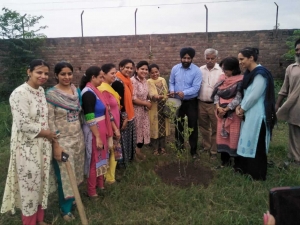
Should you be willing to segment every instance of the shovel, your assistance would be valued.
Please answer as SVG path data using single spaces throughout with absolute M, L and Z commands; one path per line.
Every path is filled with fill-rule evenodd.
M 81 222 L 84 225 L 88 225 L 88 221 L 86 217 L 86 215 L 78 189 L 76 179 L 72 170 L 70 162 L 68 160 L 69 155 L 67 153 L 63 152 L 62 155 L 62 160 L 65 164 L 69 178 L 74 195 L 78 211 L 80 216 Z

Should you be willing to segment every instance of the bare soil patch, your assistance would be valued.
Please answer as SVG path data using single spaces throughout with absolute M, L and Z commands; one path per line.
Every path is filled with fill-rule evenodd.
M 167 184 L 170 185 L 178 186 L 184 188 L 190 187 L 192 184 L 195 185 L 202 185 L 206 188 L 210 183 L 214 176 L 214 171 L 213 171 L 208 167 L 201 165 L 197 160 L 193 162 L 189 162 L 186 168 L 186 176 L 184 176 L 183 164 L 182 166 L 181 164 L 181 172 L 182 176 L 179 176 L 179 167 L 177 162 L 173 162 L 169 164 L 158 166 L 157 167 L 155 171 L 158 176 L 161 177 L 162 181 Z

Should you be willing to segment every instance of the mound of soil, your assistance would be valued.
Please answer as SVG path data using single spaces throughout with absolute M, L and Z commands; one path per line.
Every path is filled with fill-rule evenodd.
M 155 171 L 158 176 L 160 176 L 163 182 L 169 185 L 173 185 L 178 186 L 183 188 L 188 187 L 189 187 L 193 184 L 194 185 L 202 185 L 205 187 L 207 187 L 209 183 L 210 183 L 214 176 L 214 172 L 209 168 L 201 165 L 195 161 L 196 162 L 191 162 L 187 165 L 186 172 L 186 176 L 184 176 L 183 164 L 182 166 L 181 164 L 181 172 L 182 176 L 179 176 L 179 166 L 177 162 L 174 162 L 166 165 L 158 166 L 156 170 Z

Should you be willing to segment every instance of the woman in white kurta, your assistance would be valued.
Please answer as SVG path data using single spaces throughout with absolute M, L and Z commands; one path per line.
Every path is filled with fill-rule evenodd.
M 34 60 L 30 63 L 30 67 L 27 71 L 28 77 L 28 81 L 14 90 L 11 95 L 9 100 L 11 108 L 13 120 L 11 139 L 11 154 L 10 161 L 1 211 L 3 213 L 10 211 L 15 212 L 15 207 L 20 208 L 22 212 L 22 220 L 24 225 L 30 224 L 46 225 L 43 221 L 44 215 L 44 211 L 47 207 L 48 196 L 50 184 L 49 179 L 50 163 L 52 155 L 51 141 L 56 139 L 56 133 L 49 130 L 48 123 L 48 109 L 46 100 L 44 90 L 41 86 L 48 80 L 49 66 L 42 60 Z

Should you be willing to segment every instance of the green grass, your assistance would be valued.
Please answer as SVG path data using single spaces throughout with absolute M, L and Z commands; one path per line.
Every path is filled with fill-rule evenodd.
M 255 225 L 262 224 L 262 215 L 268 208 L 268 192 L 272 187 L 283 186 L 299 186 L 300 174 L 300 168 L 292 166 L 286 169 L 282 169 L 281 165 L 286 159 L 288 140 L 288 127 L 286 123 L 280 123 L 275 127 L 269 153 L 269 160 L 275 161 L 275 166 L 268 168 L 267 182 L 253 181 L 249 177 L 236 174 L 229 168 L 215 171 L 215 176 L 208 187 L 198 186 L 192 186 L 188 188 L 181 188 L 164 184 L 154 171 L 156 167 L 176 160 L 175 153 L 167 156 L 153 156 L 150 147 L 144 147 L 148 159 L 141 163 L 134 163 L 122 172 L 118 171 L 118 175 L 123 175 L 120 183 L 107 187 L 106 191 L 101 193 L 101 200 L 96 202 L 89 200 L 85 195 L 86 189 L 85 184 L 80 186 L 80 191 L 85 208 L 89 223 L 93 225 L 105 224 L 169 224 L 180 225 L 184 224 L 211 225 Z M 57 193 L 52 193 L 49 198 L 49 204 L 45 216 L 46 220 L 55 224 L 81 224 L 77 210 L 75 212 L 76 220 L 72 223 L 65 223 L 59 214 Z M 9 136 L 1 140 L 0 163 L 0 198 L 2 199 L 9 161 Z M 16 215 L 2 214 L 0 220 L 0 225 L 14 225 L 21 224 L 21 218 L 19 210 Z M 201 154 L 199 163 L 213 169 L 219 162 L 209 162 L 207 154 Z M 177 177 L 177 170 L 173 174 Z

